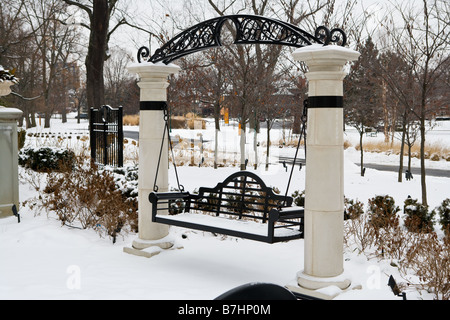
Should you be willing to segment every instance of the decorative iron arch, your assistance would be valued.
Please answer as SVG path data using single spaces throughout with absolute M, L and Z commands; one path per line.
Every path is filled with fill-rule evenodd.
M 265 17 L 252 15 L 230 15 L 211 19 L 198 24 L 185 30 L 169 41 L 159 49 L 150 58 L 150 50 L 146 47 L 140 48 L 138 54 L 138 60 L 141 64 L 142 59 L 154 63 L 161 62 L 168 64 L 175 60 L 190 54 L 211 48 L 222 46 L 221 35 L 222 29 L 225 23 L 232 23 L 235 28 L 235 35 L 234 44 L 271 44 L 289 46 L 298 48 L 316 44 L 328 45 L 331 43 L 336 43 L 342 46 L 346 45 L 347 39 L 346 34 L 341 29 L 337 28 L 330 30 L 323 26 L 318 27 L 315 32 L 314 36 L 291 24 L 277 20 Z

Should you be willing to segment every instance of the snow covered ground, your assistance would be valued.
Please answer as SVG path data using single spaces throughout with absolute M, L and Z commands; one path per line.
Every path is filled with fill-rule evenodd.
M 114 245 L 110 239 L 102 239 L 93 230 L 81 230 L 62 227 L 51 212 L 37 215 L 34 209 L 28 206 L 20 208 L 21 224 L 14 218 L 0 219 L 0 299 L 147 299 L 170 300 L 210 300 L 237 286 L 252 282 L 266 282 L 280 285 L 295 284 L 296 274 L 303 269 L 303 239 L 272 245 L 228 237 L 215 237 L 211 234 L 172 227 L 171 236 L 182 249 L 170 250 L 148 259 L 123 253 L 123 248 L 130 245 L 137 235 L 133 234 L 118 238 Z M 408 195 L 421 200 L 420 177 L 401 184 L 397 183 L 397 173 L 367 169 L 364 177 L 359 176 L 359 152 L 350 147 L 345 153 L 345 194 L 347 198 L 357 199 L 366 204 L 368 199 L 380 194 L 388 194 L 394 197 L 400 207 Z M 362 287 L 342 293 L 336 299 L 368 299 L 399 300 L 387 285 L 389 276 L 401 280 L 398 270 L 387 261 L 370 260 L 354 252 L 345 252 L 345 274 L 352 279 L 352 287 Z M 200 186 L 213 186 L 238 169 L 228 166 L 215 170 L 211 167 L 183 166 L 179 168 L 180 181 L 190 192 Z M 271 164 L 269 172 L 258 168 L 257 172 L 269 186 L 275 186 L 284 194 L 289 174 L 277 160 L 278 156 L 294 156 L 294 148 L 271 146 Z M 78 148 L 83 136 L 88 136 L 86 120 L 77 125 L 75 119 L 69 119 L 69 123 L 62 125 L 59 120 L 53 119 L 51 131 L 61 135 L 72 135 L 73 139 L 55 140 L 63 146 Z M 433 208 L 450 196 L 450 178 L 427 177 L 429 204 Z M 231 125 L 224 126 L 220 136 L 220 148 L 224 150 L 228 162 L 239 161 L 237 129 Z M 443 123 L 428 134 L 428 138 L 450 147 L 450 124 Z M 214 141 L 214 132 L 212 124 L 207 124 L 207 130 L 174 130 L 171 135 L 199 139 L 198 133 L 202 133 L 205 140 Z M 369 163 L 398 163 L 398 156 L 367 152 L 364 159 Z M 20 180 L 20 202 L 39 196 L 33 187 Z M 295 170 L 290 191 L 304 190 L 304 170 Z M 260 163 L 265 164 L 265 134 L 263 129 L 258 138 L 260 144 L 258 155 Z M 407 299 L 433 299 L 432 294 L 412 290 L 407 292 Z M 437 162 L 427 161 L 429 167 L 449 170 L 450 162 L 442 160 Z M 249 133 L 247 138 L 248 160 L 253 163 L 253 134 Z M 42 145 L 53 141 L 27 137 L 27 145 Z M 272 130 L 273 141 L 282 136 L 282 130 Z M 357 141 L 356 134 L 350 130 L 347 139 Z M 170 169 L 170 183 L 175 184 L 175 173 Z M 40 133 L 50 130 L 39 128 L 28 130 Z M 214 150 L 213 143 L 204 145 L 205 150 Z M 130 143 L 127 150 L 131 153 L 134 146 Z M 182 150 L 177 153 L 182 156 Z

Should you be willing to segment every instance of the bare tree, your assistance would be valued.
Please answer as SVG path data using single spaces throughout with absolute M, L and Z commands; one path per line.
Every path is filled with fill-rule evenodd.
M 104 66 L 105 62 L 110 56 L 108 44 L 113 33 L 122 25 L 132 25 L 126 12 L 126 8 L 119 8 L 119 0 L 84 0 L 80 1 L 64 0 L 59 0 L 79 9 L 87 15 L 88 19 L 88 23 L 77 23 L 89 30 L 89 40 L 88 49 L 85 62 L 86 70 L 87 103 L 89 107 L 105 105 L 105 100 Z
M 39 51 L 36 45 L 33 41 L 33 36 L 32 32 L 27 26 L 27 22 L 24 14 L 26 5 L 24 0 L 19 1 L 13 0 L 5 0 L 0 3 L 0 65 L 11 70 L 15 70 L 16 75 L 20 78 L 20 82 L 14 86 L 12 94 L 6 97 L 1 98 L 4 105 L 12 105 L 23 110 L 24 117 L 20 119 L 19 124 L 22 127 L 24 118 L 27 129 L 28 128 L 35 126 L 34 112 L 36 108 L 36 101 L 41 95 L 35 84 L 38 82 L 40 66 Z
M 410 67 L 414 81 L 417 85 L 416 99 L 419 107 L 418 111 L 412 110 L 420 124 L 420 151 L 421 173 L 422 204 L 427 205 L 426 172 L 425 163 L 426 119 L 431 115 L 433 106 L 432 102 L 434 91 L 439 80 L 445 72 L 444 66 L 447 59 L 450 42 L 450 25 L 448 21 L 448 2 L 440 0 L 424 1 L 419 9 L 411 2 L 403 2 L 395 4 L 393 14 L 386 18 L 386 31 L 389 35 L 392 42 L 392 50 L 404 58 Z M 400 21 L 398 26 L 395 21 Z M 400 18 L 394 18 L 394 14 Z
M 129 63 L 133 60 L 132 56 L 125 50 L 120 48 L 113 48 L 111 51 L 111 57 L 105 62 L 105 100 L 107 104 L 116 107 L 123 106 L 124 114 L 135 114 L 139 112 L 133 107 L 139 105 L 139 95 L 133 87 L 136 86 L 135 79 L 131 74 L 129 74 L 126 68 Z
M 274 85 L 279 71 L 279 62 L 284 50 L 282 46 L 270 46 L 257 44 L 253 46 L 229 46 L 228 49 L 233 59 L 228 65 L 233 67 L 234 71 L 228 70 L 230 79 L 233 84 L 234 109 L 238 111 L 241 130 L 241 169 L 245 170 L 245 152 L 246 126 L 250 118 L 256 114 L 261 114 L 261 101 L 269 101 L 271 96 L 277 92 Z M 316 1 L 308 0 L 306 6 L 300 5 L 300 1 L 283 1 L 279 2 L 270 0 L 257 0 L 227 1 L 222 2 L 213 0 L 208 1 L 215 13 L 222 16 L 227 14 L 250 13 L 256 15 L 274 17 L 297 25 L 327 6 L 325 1 Z M 228 26 L 231 33 L 235 32 L 232 27 Z
M 378 65 L 378 52 L 371 38 L 368 38 L 362 47 L 358 48 L 361 54 L 357 62 L 353 65 L 349 76 L 344 82 L 346 101 L 345 117 L 346 123 L 357 129 L 360 139 L 359 148 L 360 146 L 360 156 L 361 176 L 364 176 L 364 162 L 363 137 L 368 127 L 376 127 L 381 115 L 381 105 L 382 89 L 378 74 L 379 74 Z
M 66 94 L 61 86 L 62 82 L 57 80 L 61 79 L 73 52 L 74 53 L 77 36 L 75 31 L 64 27 L 59 21 L 66 11 L 66 5 L 58 0 L 45 0 L 33 1 L 25 0 L 25 16 L 29 26 L 32 31 L 33 39 L 39 51 L 39 56 L 41 59 L 41 83 L 43 103 L 43 107 L 45 114 L 45 122 L 44 127 L 50 127 L 50 117 L 63 99 L 60 96 Z M 62 106 L 63 109 L 68 106 Z
M 0 3 L 0 65 L 5 66 L 13 61 L 17 59 L 17 46 L 21 45 L 25 41 L 31 38 L 30 32 L 24 32 L 25 27 L 24 26 L 25 23 L 23 15 L 23 11 L 25 7 L 24 1 L 17 1 L 5 0 Z
M 398 182 L 402 182 L 403 172 L 403 161 L 405 144 L 409 146 L 408 151 L 410 152 L 411 148 L 414 143 L 415 139 L 412 139 L 413 135 L 410 129 L 413 128 L 413 122 L 417 120 L 412 111 L 417 110 L 417 102 L 414 92 L 417 92 L 417 86 L 412 75 L 410 66 L 406 63 L 405 59 L 394 52 L 388 51 L 382 53 L 378 62 L 383 85 L 383 106 L 389 102 L 391 108 L 383 107 L 386 122 L 386 114 L 391 113 L 391 124 L 392 138 L 395 138 L 395 132 L 400 130 L 401 134 L 399 140 L 401 141 L 400 158 L 400 162 L 398 174 Z M 407 170 L 411 171 L 410 164 Z M 385 126 L 390 123 L 388 121 Z

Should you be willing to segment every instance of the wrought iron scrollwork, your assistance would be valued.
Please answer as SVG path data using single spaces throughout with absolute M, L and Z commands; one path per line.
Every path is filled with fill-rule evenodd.
M 147 60 L 150 56 L 150 51 L 148 47 L 141 47 L 138 51 L 138 60 L 141 64 L 141 60 L 143 59 Z
M 345 32 L 338 28 L 331 30 L 323 26 L 316 29 L 314 36 L 291 24 L 265 17 L 249 15 L 233 15 L 211 19 L 196 25 L 184 31 L 176 36 L 156 51 L 154 55 L 150 57 L 150 50 L 146 47 L 140 48 L 138 54 L 138 62 L 144 60 L 154 63 L 161 62 L 168 64 L 177 59 L 192 53 L 204 50 L 209 48 L 222 46 L 221 34 L 225 23 L 229 26 L 235 26 L 232 32 L 234 39 L 234 44 L 271 44 L 289 46 L 298 48 L 310 45 L 314 43 L 325 45 L 334 44 L 345 46 L 347 39 Z
M 331 31 L 327 28 L 323 26 L 321 26 L 316 29 L 315 33 L 315 37 L 324 43 L 324 45 L 328 45 L 331 43 L 335 43 L 341 46 L 345 46 L 347 42 L 347 37 L 344 31 L 338 28 L 332 29 Z

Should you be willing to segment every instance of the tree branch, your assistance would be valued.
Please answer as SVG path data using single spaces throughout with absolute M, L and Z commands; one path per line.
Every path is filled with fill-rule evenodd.
M 81 9 L 85 11 L 89 16 L 90 20 L 92 20 L 93 14 L 93 13 L 92 9 L 87 6 L 75 1 L 69 0 L 63 0 L 66 4 L 76 6 Z
M 28 98 L 24 97 L 21 95 L 15 92 L 11 92 L 11 94 L 18 97 L 22 99 L 22 100 L 29 101 L 35 100 L 41 98 L 43 94 L 42 93 L 38 96 L 32 98 Z

